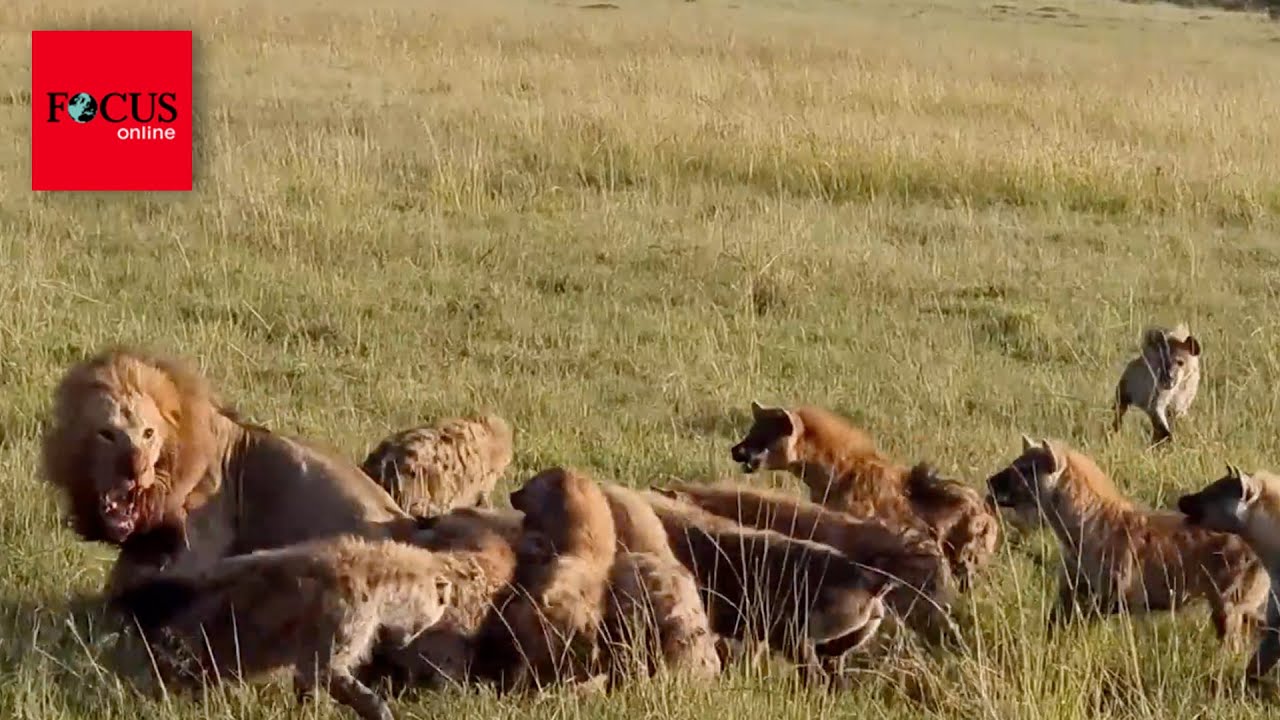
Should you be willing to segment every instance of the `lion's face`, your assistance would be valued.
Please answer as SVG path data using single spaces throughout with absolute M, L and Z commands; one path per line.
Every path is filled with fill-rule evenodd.
M 81 426 L 85 434 L 87 469 L 96 494 L 100 501 L 99 511 L 104 529 L 110 541 L 121 542 L 137 529 L 157 494 L 163 490 L 157 472 L 171 428 L 157 404 L 146 394 L 117 395 L 103 392 L 87 396 L 82 407 Z
M 740 464 L 744 472 L 751 473 L 763 468 L 767 470 L 784 470 L 797 460 L 796 443 L 799 433 L 798 420 L 782 407 L 765 408 L 753 401 L 751 406 L 753 422 L 744 439 L 731 448 L 731 458 Z

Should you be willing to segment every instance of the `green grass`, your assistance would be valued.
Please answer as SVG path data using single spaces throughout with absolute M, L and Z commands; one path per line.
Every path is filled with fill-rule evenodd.
M 281 686 L 227 693 L 202 704 L 140 700 L 97 662 L 109 638 L 93 616 L 68 610 L 68 594 L 98 589 L 110 556 L 59 528 L 56 504 L 35 477 L 38 434 L 53 384 L 66 365 L 106 342 L 131 341 L 197 358 L 221 390 L 255 421 L 328 442 L 357 459 L 383 434 L 421 419 L 491 408 L 518 428 L 514 480 L 549 464 L 571 464 L 629 484 L 733 470 L 727 450 L 747 424 L 749 401 L 826 404 L 869 428 L 897 458 L 928 459 L 976 484 L 1019 452 L 1018 432 L 1064 438 L 1099 459 L 1125 491 L 1154 506 L 1216 477 L 1227 460 L 1247 468 L 1280 466 L 1277 341 L 1280 337 L 1280 175 L 1280 28 L 1257 15 L 1089 0 L 1041 3 L 615 0 L 621 9 L 580 10 L 582 2 L 462 3 L 399 0 L 305 3 L 107 1 L 90 10 L 59 0 L 0 8 L 0 394 L 0 715 L 17 718 L 272 717 L 298 712 Z M 406 717 L 775 718 L 1253 718 L 1276 712 L 1240 686 L 1245 655 L 1218 651 L 1202 607 L 1177 618 L 1117 619 L 1047 641 L 1042 627 L 1050 584 L 1024 548 L 1053 549 L 1037 538 L 1013 543 L 966 602 L 980 620 L 967 653 L 901 656 L 847 693 L 830 698 L 797 690 L 785 670 L 766 677 L 740 670 L 710 690 L 640 682 L 607 699 L 555 693 L 526 704 L 450 693 L 396 706 Z M 179 195 L 31 194 L 28 183 L 30 28 L 193 27 L 197 43 L 197 190 Z M 1207 349 L 1201 396 L 1168 453 L 1146 452 L 1147 425 L 1134 414 L 1117 437 L 1106 433 L 1111 388 L 1145 323 L 1187 320 Z M 340 717 L 330 702 L 304 712 Z

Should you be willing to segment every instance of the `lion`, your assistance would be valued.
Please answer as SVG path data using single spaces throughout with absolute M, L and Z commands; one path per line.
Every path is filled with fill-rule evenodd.
M 752 401 L 753 423 L 743 440 L 732 447 L 731 455 L 747 474 L 763 469 L 788 471 L 802 480 L 809 489 L 812 502 L 861 518 L 879 518 L 896 523 L 921 527 L 940 544 L 959 589 L 967 591 L 977 573 L 990 563 L 999 543 L 999 516 L 985 504 L 979 492 L 959 482 L 942 478 L 933 467 L 922 463 L 911 467 L 894 463 L 881 454 L 869 436 L 830 411 L 809 405 L 790 409 L 775 407 L 766 408 Z
M 361 468 L 391 494 L 394 499 L 411 514 L 418 516 L 438 515 L 456 507 L 476 506 L 491 507 L 491 492 L 513 459 L 513 434 L 509 424 L 497 415 L 483 415 L 478 417 L 448 419 L 431 426 L 422 426 L 400 431 L 381 441 L 363 461 Z
M 1228 533 L 1210 531 L 1185 524 L 1181 513 L 1149 510 L 1124 497 L 1092 459 L 1058 441 L 1034 440 L 1024 435 L 1022 455 L 987 480 L 992 499 L 1002 507 L 1036 507 L 1056 536 L 1063 556 L 1059 578 L 1058 601 L 1049 620 L 1052 628 L 1070 620 L 1078 609 L 1090 615 L 1140 611 L 1179 611 L 1201 597 L 1209 602 L 1215 632 L 1221 641 L 1232 641 L 1242 635 L 1249 615 L 1255 616 L 1266 597 L 1270 583 L 1265 569 L 1243 540 Z
M 147 638 L 158 637 L 157 666 L 164 681 L 188 688 L 229 677 L 249 681 L 282 668 L 292 668 L 298 699 L 309 698 L 317 687 L 324 688 L 364 720 L 389 720 L 394 716 L 386 702 L 354 675 L 378 643 L 393 652 L 405 652 L 413 640 L 439 620 L 450 603 L 452 585 L 449 576 L 469 573 L 455 558 L 389 540 L 368 541 L 354 536 L 342 536 L 225 558 L 194 577 L 168 573 L 134 584 L 112 599 L 116 608 L 134 617 Z
M 953 585 L 949 567 L 936 542 L 918 530 L 890 525 L 876 519 L 858 519 L 788 494 L 723 481 L 711 484 L 676 483 L 656 491 L 698 507 L 715 515 L 733 520 L 750 527 L 774 531 L 793 538 L 816 541 L 839 551 L 852 561 L 870 566 L 897 579 L 901 583 L 884 599 L 889 608 L 924 638 L 936 642 L 951 628 L 950 607 Z
M 1201 374 L 1201 345 L 1185 325 L 1180 323 L 1171 329 L 1156 327 L 1146 329 L 1142 334 L 1140 355 L 1127 364 L 1116 387 L 1114 404 L 1113 433 L 1120 430 L 1126 412 L 1130 406 L 1137 406 L 1147 414 L 1152 426 L 1152 446 L 1172 439 L 1171 425 L 1173 420 L 1186 414 L 1197 395 Z
M 482 649 L 476 653 L 476 677 L 496 682 L 499 692 L 545 687 L 553 683 L 586 684 L 594 681 L 604 669 L 598 641 L 603 625 L 609 578 L 616 555 L 616 531 L 609 505 L 598 483 L 579 471 L 555 466 L 538 473 L 509 495 L 512 506 L 524 514 L 514 581 L 482 623 L 477 641 Z
M 713 630 L 723 637 L 748 643 L 761 642 L 782 653 L 798 666 L 806 682 L 835 681 L 840 662 L 850 652 L 861 648 L 874 638 L 885 616 L 884 596 L 896 589 L 899 581 L 870 567 L 862 567 L 828 545 L 742 525 L 651 489 L 642 493 L 664 525 L 677 559 L 695 575 Z
M 1280 657 L 1280 476 L 1262 470 L 1247 474 L 1229 464 L 1224 476 L 1196 492 L 1181 496 L 1177 502 L 1178 509 L 1185 515 L 1188 525 L 1240 537 L 1253 551 L 1266 571 L 1270 581 L 1270 589 L 1267 594 L 1262 636 L 1247 667 L 1246 678 L 1251 683 L 1260 682 L 1275 666 Z
M 373 538 L 408 536 L 415 523 L 388 494 L 350 462 L 310 444 L 244 422 L 224 406 L 203 377 L 180 360 L 126 348 L 113 347 L 69 368 L 55 390 L 52 421 L 42 439 L 41 478 L 62 495 L 69 524 L 84 541 L 104 543 L 121 549 L 106 583 L 109 595 L 161 569 L 195 572 L 226 556 L 347 533 Z

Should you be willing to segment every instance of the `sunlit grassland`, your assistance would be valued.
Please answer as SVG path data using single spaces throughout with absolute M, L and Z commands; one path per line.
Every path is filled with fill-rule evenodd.
M 728 449 L 748 423 L 748 402 L 818 402 L 851 416 L 900 459 L 927 459 L 976 485 L 1018 452 L 1018 432 L 1063 438 L 1098 458 L 1125 491 L 1154 506 L 1217 476 L 1224 463 L 1280 467 L 1277 394 L 1280 173 L 1280 27 L 1259 15 L 1111 2 L 706 2 L 616 2 L 618 9 L 580 9 L 582 3 L 280 2 L 112 0 L 90 9 L 61 0 L 0 8 L 0 540 L 6 560 L 0 575 L 0 715 L 19 718 L 340 716 L 331 703 L 297 710 L 286 687 L 228 693 L 201 705 L 141 700 L 96 661 L 109 643 L 100 621 L 67 610 L 68 593 L 99 588 L 109 556 L 59 528 L 56 505 L 34 477 L 38 434 L 53 383 L 66 365 L 106 342 L 135 342 L 197 358 L 225 395 L 255 421 L 327 442 L 357 459 L 386 431 L 439 416 L 492 408 L 517 426 L 517 459 L 506 485 L 548 464 L 571 464 L 626 483 L 732 472 Z M 1202 607 L 1179 618 L 1117 619 L 1047 640 L 1042 625 L 1055 552 L 1045 538 L 1016 539 L 964 604 L 978 621 L 964 653 L 902 652 L 842 695 L 797 690 L 789 673 L 736 672 L 711 689 L 642 682 L 604 699 L 557 693 L 528 703 L 450 693 L 396 705 L 407 716 L 767 717 L 1248 718 L 1275 712 L 1240 686 L 1245 651 L 1220 652 Z M 33 28 L 189 27 L 196 31 L 197 190 L 177 195 L 34 194 L 29 191 L 29 31 Z M 1111 387 L 1145 323 L 1187 320 L 1205 345 L 1205 383 L 1173 449 L 1151 453 L 1137 412 L 1117 437 L 1106 432 Z

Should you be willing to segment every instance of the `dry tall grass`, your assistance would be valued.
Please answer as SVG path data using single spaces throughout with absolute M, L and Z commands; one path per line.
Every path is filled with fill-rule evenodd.
M 110 641 L 92 615 L 68 613 L 66 595 L 99 587 L 106 554 L 73 540 L 34 478 L 37 433 L 54 379 L 67 363 L 103 343 L 131 339 L 200 358 L 216 381 L 254 420 L 330 441 L 357 459 L 385 432 L 415 421 L 494 407 L 517 426 L 516 476 L 558 462 L 632 482 L 726 470 L 751 399 L 826 403 L 868 425 L 896 457 L 929 458 L 976 483 L 1017 453 L 1019 431 L 1065 438 L 1097 456 L 1127 491 L 1154 505 L 1217 474 L 1226 459 L 1246 467 L 1280 465 L 1277 343 L 1280 300 L 1279 204 L 1280 28 L 1256 15 L 1081 0 L 1054 8 L 1026 2 L 616 2 L 620 9 L 583 9 L 571 3 L 289 2 L 111 0 L 94 6 L 50 0 L 0 7 L 0 349 L 0 539 L 7 559 L 0 573 L 0 714 L 13 718 L 270 717 L 295 710 L 285 688 L 227 692 L 202 707 L 140 700 L 97 664 Z M 530 707 L 452 692 L 399 706 L 411 715 L 719 718 L 840 716 L 973 718 L 1261 717 L 1274 711 L 1241 688 L 1242 657 L 1220 653 L 1201 618 L 1115 620 L 1046 641 L 1042 628 L 1048 575 L 1030 559 L 1048 542 L 1014 543 L 970 601 L 979 625 L 963 655 L 908 656 L 835 698 L 795 690 L 786 671 L 765 678 L 741 671 L 710 690 L 641 682 L 610 698 L 545 697 Z M 28 189 L 30 28 L 193 27 L 197 42 L 197 190 L 189 195 L 33 195 Z M 1110 390 L 1144 323 L 1184 319 L 1204 338 L 1206 376 L 1200 399 L 1170 452 L 1148 454 L 1137 418 L 1116 438 L 1105 433 Z

